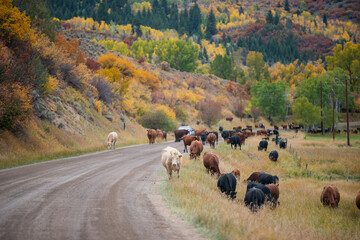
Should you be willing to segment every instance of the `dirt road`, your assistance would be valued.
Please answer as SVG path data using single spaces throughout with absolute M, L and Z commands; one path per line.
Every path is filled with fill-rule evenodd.
M 183 149 L 183 144 L 170 142 L 150 145 L 144 145 L 129 147 L 71 158 L 58 160 L 0 171 L 0 239 L 40 240 L 45 239 L 100 239 L 104 240 L 117 239 L 197 239 L 201 237 L 196 233 L 184 222 L 170 213 L 155 190 L 155 183 L 159 181 L 157 174 L 159 169 L 163 168 L 160 161 L 161 150 L 169 145 L 181 150 Z

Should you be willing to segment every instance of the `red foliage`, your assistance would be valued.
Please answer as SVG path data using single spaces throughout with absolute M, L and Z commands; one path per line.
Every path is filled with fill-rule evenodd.
M 141 64 L 145 62 L 146 60 L 147 59 L 143 56 L 138 59 L 138 63 Z
M 71 28 L 71 27 L 70 23 L 62 22 L 61 24 L 63 28 L 67 30 Z
M 302 36 L 303 41 L 299 41 L 298 44 L 300 52 L 306 51 L 307 50 L 313 52 L 314 54 L 319 56 L 324 55 L 329 55 L 332 51 L 332 50 L 335 46 L 334 42 L 328 38 L 323 36 L 316 36 L 309 34 L 307 34 Z
M 157 92 L 153 92 L 151 96 L 153 102 L 156 103 L 160 103 L 164 101 L 165 101 L 165 96 L 162 91 L 155 91 Z
M 88 69 L 92 70 L 94 72 L 98 71 L 100 68 L 100 63 L 96 62 L 95 60 L 91 58 L 87 58 L 86 63 L 85 63 Z
M 136 39 L 134 36 L 131 35 L 127 37 L 122 41 L 126 44 L 127 44 L 127 45 L 130 50 L 133 43 Z
M 260 23 L 253 23 L 248 26 L 247 27 L 245 31 L 245 32 L 246 37 L 248 34 L 257 32 L 261 30 L 262 28 L 262 24 Z

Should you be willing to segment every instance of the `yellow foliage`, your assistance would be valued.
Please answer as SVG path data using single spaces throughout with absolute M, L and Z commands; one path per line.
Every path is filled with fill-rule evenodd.
M 102 113 L 101 102 L 100 100 L 96 101 L 95 101 L 94 105 L 97 112 Z
M 179 91 L 176 93 L 176 97 L 181 100 L 188 103 L 196 105 L 199 101 L 204 99 L 205 97 L 199 95 L 187 90 L 181 90 L 183 91 Z
M 146 85 L 151 89 L 153 90 L 157 90 L 158 89 L 160 84 L 160 80 L 155 76 L 151 73 L 146 71 L 138 70 L 137 73 L 137 77 L 139 81 Z
M 44 89 L 46 94 L 50 94 L 57 88 L 59 81 L 59 80 L 54 77 L 50 76 L 46 82 L 44 84 Z
M 229 101 L 227 97 L 223 95 L 219 95 L 216 99 L 215 102 L 219 103 L 223 106 L 227 107 L 229 105 Z
M 156 107 L 155 110 L 156 111 L 163 111 L 170 119 L 175 120 L 176 118 L 176 113 L 168 106 L 164 105 L 160 105 Z

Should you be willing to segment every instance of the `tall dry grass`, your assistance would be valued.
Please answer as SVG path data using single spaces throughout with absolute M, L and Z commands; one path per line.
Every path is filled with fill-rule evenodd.
M 207 236 L 214 239 L 360 239 L 360 210 L 356 208 L 355 198 L 360 189 L 360 183 L 341 180 L 319 180 L 321 176 L 326 179 L 323 169 L 330 168 L 338 169 L 342 162 L 354 168 L 359 161 L 360 148 L 351 149 L 339 147 L 335 144 L 320 147 L 303 145 L 306 143 L 321 144 L 321 140 L 316 142 L 303 140 L 304 135 L 298 134 L 295 138 L 293 133 L 281 131 L 281 135 L 289 138 L 289 144 L 298 151 L 302 159 L 298 159 L 290 149 L 281 150 L 270 142 L 268 152 L 258 152 L 256 147 L 261 137 L 248 138 L 242 150 L 232 150 L 225 143 L 219 144 L 215 150 L 205 150 L 215 152 L 219 157 L 221 171 L 225 173 L 237 168 L 241 171 L 241 179 L 237 184 L 237 199 L 230 201 L 217 189 L 217 179 L 207 174 L 201 161 L 196 161 L 185 158 L 180 178 L 162 182 L 161 190 L 165 198 L 176 212 L 195 225 L 207 229 Z M 247 185 L 242 182 L 253 172 L 261 170 L 280 176 L 280 205 L 273 211 L 267 205 L 257 213 L 253 214 L 244 206 L 243 201 Z M 319 200 L 323 187 L 331 183 L 335 184 L 339 189 L 341 196 L 339 208 L 335 209 L 324 208 Z M 339 158 L 336 162 L 328 161 L 324 163 L 319 160 L 332 156 L 326 152 L 333 149 L 345 155 L 347 159 Z M 278 150 L 280 156 L 278 162 L 271 162 L 268 158 L 269 151 L 274 149 Z M 310 167 L 313 175 L 300 175 L 305 170 L 304 159 L 313 161 Z M 359 170 L 353 169 L 355 176 L 360 174 Z M 166 179 L 165 173 L 162 169 L 162 177 Z M 305 151 L 308 155 L 302 155 Z

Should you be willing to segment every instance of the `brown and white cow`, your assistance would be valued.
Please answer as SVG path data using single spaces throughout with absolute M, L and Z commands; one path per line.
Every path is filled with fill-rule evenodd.
M 321 195 L 320 200 L 322 202 L 323 206 L 328 206 L 333 208 L 337 208 L 340 200 L 340 194 L 337 187 L 334 185 L 332 184 L 328 186 L 325 186 Z
M 193 140 L 190 146 L 190 159 L 195 158 L 195 160 L 200 157 L 201 153 L 203 150 L 203 145 L 200 141 L 196 140 L 194 142 Z
M 218 178 L 219 176 L 220 178 L 221 174 L 219 167 L 219 161 L 218 156 L 213 153 L 209 152 L 205 152 L 203 156 L 203 163 L 208 173 L 210 172 L 212 175 L 217 174 Z
M 172 178 L 172 172 L 175 171 L 177 172 L 178 179 L 180 176 L 180 171 L 182 163 L 182 154 L 176 149 L 172 147 L 169 146 L 165 148 L 162 151 L 161 161 L 163 165 L 166 169 L 168 176 L 169 180 L 173 179 Z
M 110 134 L 109 132 L 107 139 L 107 143 L 108 149 L 114 149 L 115 151 L 115 145 L 118 139 L 118 136 L 116 132 L 111 132 Z

